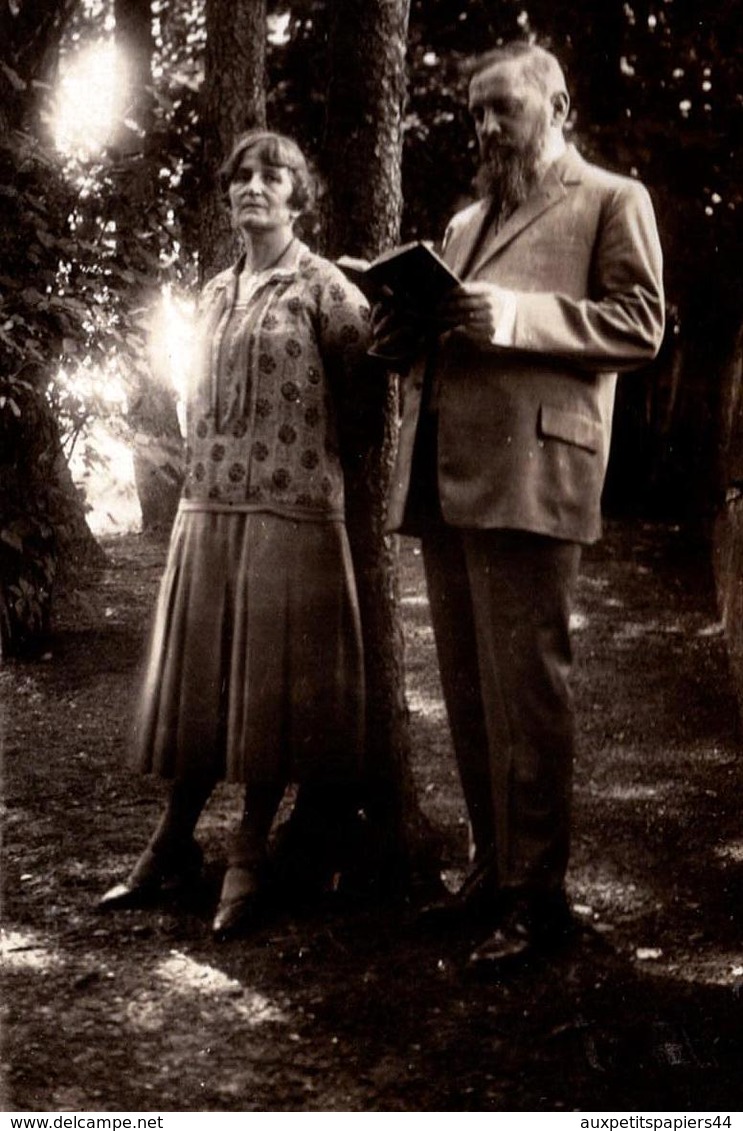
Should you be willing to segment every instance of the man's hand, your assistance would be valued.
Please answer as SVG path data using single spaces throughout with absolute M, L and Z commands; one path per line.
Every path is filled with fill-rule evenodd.
M 444 299 L 439 310 L 439 325 L 443 331 L 450 330 L 466 336 L 473 343 L 484 347 L 495 344 L 497 340 L 504 337 L 504 321 L 510 323 L 513 309 L 513 299 L 512 292 L 486 282 L 475 281 L 462 283 Z M 510 324 L 505 337 L 510 337 Z M 506 344 L 503 340 L 497 344 Z

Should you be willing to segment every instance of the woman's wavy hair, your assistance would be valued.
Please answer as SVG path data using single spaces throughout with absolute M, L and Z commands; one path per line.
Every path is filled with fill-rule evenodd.
M 235 142 L 232 151 L 219 170 L 219 178 L 222 191 L 226 194 L 230 184 L 246 153 L 250 152 L 265 165 L 287 168 L 294 188 L 288 205 L 301 214 L 313 207 L 316 193 L 316 182 L 307 160 L 297 143 L 287 136 L 270 130 L 253 129 L 239 136 Z

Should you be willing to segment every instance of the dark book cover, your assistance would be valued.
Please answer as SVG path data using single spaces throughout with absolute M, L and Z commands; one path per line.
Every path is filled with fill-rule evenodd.
M 337 261 L 338 265 L 371 301 L 377 301 L 387 294 L 406 306 L 427 309 L 439 302 L 448 291 L 459 284 L 459 279 L 429 245 L 422 241 L 414 241 L 384 253 L 370 263 L 360 259 L 344 256 Z

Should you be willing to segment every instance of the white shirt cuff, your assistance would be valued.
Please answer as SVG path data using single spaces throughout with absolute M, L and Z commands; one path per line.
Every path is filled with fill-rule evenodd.
M 505 347 L 513 346 L 517 307 L 516 297 L 514 292 L 502 292 L 502 309 L 500 318 L 491 339 L 493 345 Z

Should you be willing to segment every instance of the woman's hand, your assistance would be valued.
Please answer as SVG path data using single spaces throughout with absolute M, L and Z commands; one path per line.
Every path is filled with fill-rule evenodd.
M 400 306 L 393 301 L 391 293 L 387 293 L 373 308 L 371 324 L 372 342 L 369 353 L 373 356 L 392 361 L 408 361 L 422 349 L 426 335 L 426 329 L 421 318 L 411 310 Z

